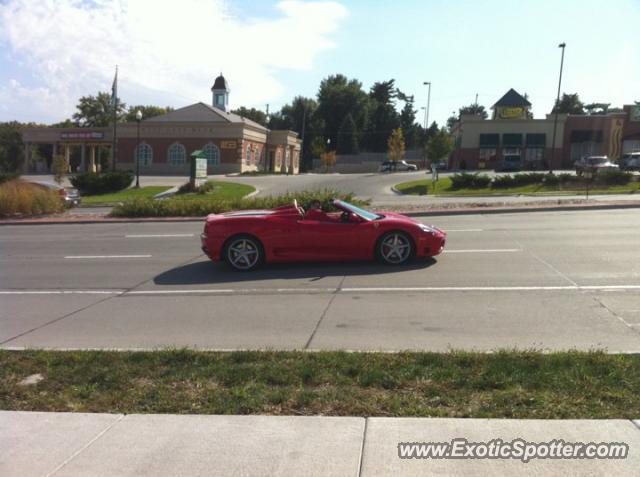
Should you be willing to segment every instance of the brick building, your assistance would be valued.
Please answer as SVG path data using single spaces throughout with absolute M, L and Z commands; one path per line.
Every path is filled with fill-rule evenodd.
M 196 150 L 202 150 L 207 154 L 209 174 L 218 174 L 253 171 L 270 171 L 297 174 L 299 170 L 301 143 L 295 132 L 270 130 L 255 122 L 228 111 L 229 89 L 227 81 L 221 74 L 212 85 L 212 104 L 196 103 L 170 112 L 164 115 L 142 120 L 139 126 L 139 144 L 138 139 L 138 123 L 119 124 L 117 128 L 117 155 L 115 168 L 134 170 L 138 159 L 142 174 L 188 175 L 190 154 Z M 34 163 L 31 158 L 34 145 L 45 144 L 51 145 L 53 154 L 63 154 L 69 159 L 73 148 L 79 148 L 80 155 L 79 171 L 96 171 L 97 167 L 96 150 L 112 146 L 113 128 L 35 128 L 24 130 L 22 135 L 26 148 L 26 166 L 28 171 L 47 172 L 51 163 Z
M 597 115 L 576 115 L 558 114 L 554 143 L 554 114 L 547 114 L 544 119 L 534 119 L 530 111 L 531 103 L 512 88 L 492 106 L 492 118 L 487 120 L 475 115 L 463 115 L 451 130 L 456 144 L 449 161 L 450 168 L 487 169 L 501 168 L 506 157 L 519 160 L 522 169 L 547 169 L 550 164 L 555 168 L 571 168 L 578 158 L 589 155 L 606 155 L 616 162 L 625 152 L 640 151 L 640 105 L 624 105 L 623 112 Z

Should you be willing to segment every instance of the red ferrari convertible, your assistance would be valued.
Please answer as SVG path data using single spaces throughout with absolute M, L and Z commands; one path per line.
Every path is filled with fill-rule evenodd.
M 395 265 L 405 264 L 414 258 L 432 257 L 441 253 L 444 247 L 446 234 L 433 226 L 423 224 L 401 214 L 383 212 L 375 213 L 367 211 L 341 200 L 336 200 L 332 203 L 339 212 L 326 213 L 317 208 L 306 211 L 295 202 L 291 205 L 268 210 L 251 210 L 208 215 L 201 239 L 202 250 L 212 261 L 225 261 L 234 269 L 244 271 L 253 269 L 265 262 L 373 260 L 377 259 L 386 264 Z

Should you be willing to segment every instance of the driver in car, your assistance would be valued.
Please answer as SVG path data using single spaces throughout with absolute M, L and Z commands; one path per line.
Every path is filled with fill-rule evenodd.
M 305 219 L 307 220 L 330 221 L 331 219 L 328 214 L 323 211 L 321 207 L 321 202 L 317 200 L 313 200 L 309 206 L 309 210 L 305 214 Z

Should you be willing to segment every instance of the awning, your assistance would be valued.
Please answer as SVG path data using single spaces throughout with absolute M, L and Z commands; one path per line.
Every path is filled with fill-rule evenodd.
M 480 134 L 479 143 L 480 147 L 489 148 L 495 148 L 499 147 L 499 134 Z
M 518 147 L 522 146 L 522 134 L 516 134 L 512 133 L 510 134 L 503 134 L 503 147 Z
M 536 146 L 541 147 L 546 147 L 546 134 L 542 133 L 527 133 L 526 136 L 526 143 L 527 147 L 532 147 Z
M 603 143 L 603 130 L 575 130 L 571 132 L 570 139 L 570 143 L 590 142 Z

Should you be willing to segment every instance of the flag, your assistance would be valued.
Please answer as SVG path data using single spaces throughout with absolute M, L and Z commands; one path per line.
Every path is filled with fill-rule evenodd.
M 116 65 L 116 70 L 115 75 L 112 86 L 111 105 L 115 108 L 117 104 L 117 89 L 118 73 L 118 69 Z

